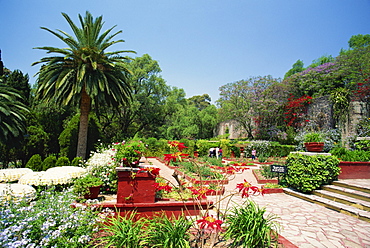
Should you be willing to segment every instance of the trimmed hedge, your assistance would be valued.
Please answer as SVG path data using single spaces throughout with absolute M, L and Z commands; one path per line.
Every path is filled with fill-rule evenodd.
M 282 178 L 281 183 L 289 187 L 295 188 L 299 191 L 306 193 L 312 192 L 313 190 L 318 189 L 323 185 L 328 184 L 337 179 L 340 172 L 340 168 L 338 167 L 339 159 L 335 156 L 331 156 L 319 155 L 313 156 L 298 154 L 290 154 L 286 160 L 286 164 L 288 168 L 287 174 L 284 174 Z

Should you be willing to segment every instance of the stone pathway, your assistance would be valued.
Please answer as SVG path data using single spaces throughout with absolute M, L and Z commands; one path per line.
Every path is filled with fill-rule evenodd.
M 358 219 L 326 208 L 283 193 L 252 197 L 252 199 L 260 206 L 266 207 L 267 213 L 273 213 L 279 217 L 278 221 L 281 227 L 280 234 L 286 239 L 298 247 L 303 248 L 370 248 L 370 223 Z M 254 185 L 258 185 L 251 169 L 237 175 L 226 186 L 226 194 L 235 192 L 236 183 L 241 183 L 245 179 Z M 149 162 L 161 168 L 160 175 L 171 180 L 173 171 L 155 159 L 148 159 Z M 236 206 L 242 204 L 245 199 L 238 197 L 232 197 L 233 203 L 229 204 L 228 207 Z M 361 184 L 367 184 L 370 182 L 362 180 Z M 209 200 L 217 200 L 215 196 Z

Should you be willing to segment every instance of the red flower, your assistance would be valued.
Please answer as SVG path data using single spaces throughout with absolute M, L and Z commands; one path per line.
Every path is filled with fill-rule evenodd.
M 203 229 L 207 228 L 212 229 L 218 231 L 222 231 L 221 224 L 224 223 L 220 220 L 216 220 L 211 214 L 211 216 L 207 215 L 202 218 L 203 219 L 197 220 L 197 222 L 202 230 Z
M 248 182 L 244 179 L 244 183 L 241 183 L 237 184 L 236 188 L 239 189 L 239 192 L 242 192 L 242 199 L 245 195 L 245 197 L 249 197 L 251 195 L 257 195 L 262 194 L 263 196 L 263 190 L 258 188 L 259 187 L 253 186 Z
M 171 147 L 175 147 L 180 151 L 181 151 L 185 148 L 188 148 L 183 144 L 185 143 L 181 143 L 177 141 L 168 141 L 169 146 Z
M 153 175 L 159 175 L 160 168 L 156 167 L 149 167 L 145 168 L 141 168 L 139 172 L 148 172 Z
M 231 175 L 235 174 L 235 173 L 240 171 L 240 169 L 236 167 L 230 166 L 226 166 L 224 167 L 220 167 L 223 171 L 225 173 Z
M 187 188 L 191 190 L 193 195 L 194 195 L 199 199 L 205 199 L 207 195 L 215 192 L 215 190 L 207 188 L 208 187 L 204 187 L 200 186 L 202 187 L 189 187 Z
M 169 154 L 164 154 L 164 160 L 169 162 L 171 161 L 176 162 L 177 160 L 182 161 L 182 158 L 184 158 L 188 156 L 190 154 L 184 154 L 180 152 L 175 152 L 177 153 Z
M 163 190 L 169 192 L 171 192 L 172 188 L 168 183 L 161 182 L 159 183 L 154 183 L 153 185 L 156 189 L 158 191 Z

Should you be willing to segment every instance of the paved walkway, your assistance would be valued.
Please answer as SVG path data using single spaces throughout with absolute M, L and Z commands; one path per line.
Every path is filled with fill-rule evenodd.
M 358 219 L 326 208 L 283 193 L 252 197 L 252 199 L 260 206 L 266 207 L 267 213 L 273 213 L 279 217 L 278 221 L 281 227 L 280 234 L 285 238 L 298 247 L 307 248 L 339 248 L 343 247 L 354 248 L 370 248 L 370 223 Z M 236 174 L 235 178 L 226 185 L 226 193 L 235 192 L 236 183 L 241 183 L 245 179 L 254 185 L 258 185 L 253 175 L 251 170 L 247 170 L 242 173 Z M 148 159 L 149 162 L 161 168 L 160 175 L 172 181 L 172 176 L 173 170 L 154 159 Z M 232 197 L 233 203 L 229 206 L 242 204 L 244 199 L 237 197 Z M 215 196 L 209 200 L 217 200 Z M 361 182 L 366 184 L 369 182 Z

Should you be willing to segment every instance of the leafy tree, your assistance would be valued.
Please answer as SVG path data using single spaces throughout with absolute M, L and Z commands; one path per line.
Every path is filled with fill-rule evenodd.
M 28 126 L 27 129 L 27 133 L 25 136 L 25 143 L 24 147 L 25 153 L 25 159 L 28 160 L 31 156 L 35 154 L 39 154 L 44 157 L 46 156 L 47 152 L 47 145 L 49 138 L 48 134 L 44 131 L 40 125 L 36 126 Z
M 28 108 L 22 101 L 21 95 L 17 93 L 15 89 L 0 82 L 0 141 L 5 142 L 23 134 L 26 128 L 25 125 L 26 116 L 25 114 L 29 112 Z
M 349 48 L 352 49 L 357 49 L 366 47 L 370 46 L 370 34 L 364 34 L 366 35 L 359 34 L 357 35 L 353 35 L 348 42 Z
M 157 61 L 153 60 L 147 53 L 142 56 L 136 58 L 128 64 L 128 68 L 132 72 L 129 76 L 129 80 L 132 92 L 131 91 L 132 99 L 131 104 L 121 106 L 120 111 L 116 112 L 104 110 L 100 112 L 98 116 L 101 121 L 105 135 L 114 140 L 120 140 L 132 137 L 138 134 L 143 137 L 158 137 L 158 130 L 165 122 L 165 105 L 166 99 L 169 94 L 170 88 L 160 74 L 161 70 Z
M 270 126 L 276 122 L 276 114 L 286 98 L 283 97 L 287 94 L 287 88 L 279 79 L 275 79 L 270 76 L 258 77 L 253 77 L 243 80 L 227 84 L 220 87 L 220 98 L 217 102 L 220 106 L 219 113 L 220 121 L 235 119 L 239 124 L 239 128 L 245 130 L 247 137 L 253 139 L 259 132 L 259 126 Z M 279 84 L 282 87 L 278 87 Z
M 47 150 L 48 154 L 58 154 L 60 150 L 58 138 L 64 129 L 64 123 L 68 121 L 71 116 L 75 115 L 75 111 L 70 108 L 61 106 L 61 108 L 55 104 L 47 104 L 41 103 L 34 106 L 33 110 L 35 117 L 38 122 L 38 125 L 41 125 L 43 130 L 48 134 L 49 138 L 47 142 Z
M 284 79 L 289 77 L 294 74 L 300 72 L 304 70 L 304 65 L 303 61 L 299 60 L 297 60 L 293 65 L 291 69 L 284 75 Z
M 193 104 L 200 110 L 202 110 L 206 108 L 211 105 L 211 98 L 208 94 L 205 94 L 201 95 L 197 95 L 187 99 L 192 104 Z
M 175 114 L 170 126 L 168 127 L 167 132 L 167 137 L 170 139 L 180 139 L 184 138 L 191 139 L 209 139 L 213 137 L 215 128 L 217 123 L 217 110 L 215 106 L 211 105 L 204 109 L 200 110 L 196 107 L 191 104 L 189 105 L 185 105 Z
M 106 49 L 117 43 L 123 42 L 123 40 L 113 41 L 113 38 L 123 31 L 120 31 L 110 34 L 115 26 L 103 32 L 102 31 L 103 24 L 101 15 L 95 19 L 87 11 L 85 17 L 79 16 L 81 27 L 76 26 L 67 14 L 62 13 L 72 30 L 75 37 L 63 31 L 59 30 L 56 32 L 44 27 L 41 28 L 54 35 L 64 42 L 69 48 L 41 47 L 36 48 L 58 55 L 43 58 L 39 61 L 32 64 L 43 64 L 38 73 L 36 98 L 48 103 L 57 104 L 61 106 L 66 105 L 78 106 L 80 110 L 80 124 L 78 136 L 77 155 L 86 158 L 87 146 L 88 122 L 88 116 L 91 109 L 95 109 L 99 105 L 105 105 L 117 107 L 123 104 L 127 104 L 131 96 L 130 88 L 127 76 L 129 73 L 127 69 L 127 63 L 129 59 L 120 54 L 133 51 L 124 51 L 106 52 Z
M 29 84 L 29 78 L 28 74 L 23 75 L 23 73 L 19 70 L 15 70 L 9 74 L 6 79 L 6 84 L 10 86 L 16 90 L 22 97 L 22 102 L 28 106 L 29 104 L 30 106 L 30 98 L 31 88 Z

